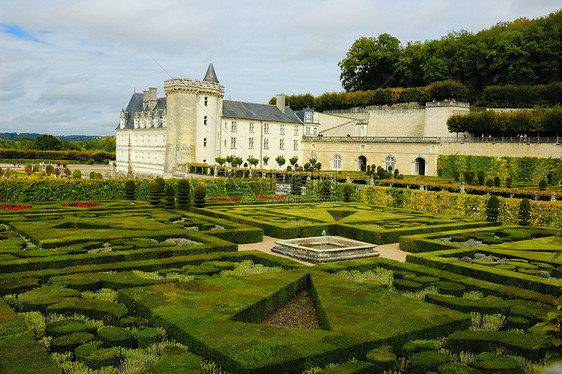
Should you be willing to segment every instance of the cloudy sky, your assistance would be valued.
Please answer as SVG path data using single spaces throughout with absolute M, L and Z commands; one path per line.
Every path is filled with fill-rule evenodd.
M 196 1 L 188 0 L 129 1 L 121 0 L 36 0 L 0 0 L 0 132 L 31 132 L 55 134 L 114 135 L 121 108 L 126 106 L 132 92 L 158 86 L 158 95 L 163 96 L 163 81 L 171 77 L 202 79 L 209 62 L 213 62 L 219 80 L 225 87 L 226 99 L 265 103 L 277 93 L 319 95 L 325 92 L 341 91 L 338 63 L 358 37 L 388 33 L 403 41 L 437 39 L 451 31 L 466 30 L 476 32 L 502 21 L 511 21 L 519 17 L 535 18 L 545 16 L 561 8 L 560 0 L 473 0 L 469 1 L 413 0 L 287 0 L 281 1 L 249 0 Z

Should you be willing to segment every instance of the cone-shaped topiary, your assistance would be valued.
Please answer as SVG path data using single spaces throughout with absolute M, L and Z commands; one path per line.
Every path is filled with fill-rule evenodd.
M 507 188 L 511 188 L 512 182 L 512 176 L 511 178 L 510 176 L 506 178 L 505 183 L 505 187 Z
M 291 178 L 291 192 L 289 192 L 293 195 L 300 195 L 301 193 L 302 177 L 299 175 L 293 175 Z
M 158 183 L 154 181 L 149 184 L 149 203 L 153 205 L 156 205 L 160 203 L 160 187 Z
M 494 180 L 490 178 L 486 181 L 486 186 L 489 187 L 493 187 L 494 185 Z
M 487 205 L 486 216 L 486 220 L 489 222 L 497 222 L 498 217 L 499 213 L 499 201 L 497 197 L 498 196 L 492 195 L 488 200 Z
M 155 180 L 159 187 L 159 197 L 162 198 L 164 197 L 165 186 L 165 182 L 163 178 L 161 177 L 157 177 Z
M 194 205 L 199 208 L 203 208 L 205 205 L 206 189 L 204 185 L 200 184 L 195 188 L 194 193 Z
M 344 202 L 350 202 L 353 191 L 353 187 L 351 184 L 347 183 L 343 185 L 343 198 Z
M 136 185 L 135 187 L 135 182 L 132 180 L 127 180 L 125 184 L 125 199 L 131 201 L 135 200 L 136 194 L 135 196 Z
M 531 215 L 531 207 L 530 200 L 525 198 L 521 200 L 519 208 L 519 225 L 526 226 L 530 225 Z
M 330 199 L 331 195 L 331 182 L 327 179 L 326 179 L 322 181 L 321 193 L 323 198 L 326 199 Z
M 176 199 L 178 206 L 185 206 L 189 204 L 190 192 L 190 185 L 188 180 L 186 179 L 180 179 L 178 182 Z
M 483 170 L 479 170 L 478 173 L 478 177 L 477 175 L 478 181 L 478 185 L 483 186 L 485 182 L 485 175 Z
M 497 175 L 494 179 L 494 186 L 496 187 L 500 187 L 501 185 L 501 178 L 498 176 Z
M 174 189 L 172 185 L 168 185 L 165 189 L 165 208 L 168 209 L 174 209 L 175 207 L 175 196 L 174 198 L 175 193 Z
M 539 190 L 543 191 L 546 190 L 547 184 L 547 183 L 545 179 L 541 179 L 538 186 Z

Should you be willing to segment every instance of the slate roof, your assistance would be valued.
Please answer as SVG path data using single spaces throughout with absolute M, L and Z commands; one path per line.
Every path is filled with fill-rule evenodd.
M 207 71 L 203 80 L 204 81 L 216 83 L 220 83 L 217 77 L 212 63 L 210 63 L 208 67 Z
M 303 122 L 304 122 L 305 113 L 308 112 L 314 113 L 314 110 L 310 108 L 305 108 L 307 109 L 304 109 L 295 113 L 298 118 Z
M 253 120 L 278 122 L 299 123 L 303 123 L 289 107 L 285 108 L 285 113 L 283 113 L 274 105 L 250 103 L 237 101 L 223 100 L 223 117 L 228 118 L 248 119 Z
M 143 110 L 143 93 L 134 93 L 131 98 L 125 110 L 127 113 L 127 121 L 124 129 L 134 129 L 134 117 L 135 113 Z M 157 99 L 157 103 L 153 111 L 161 110 L 166 110 L 167 98 L 163 97 Z M 120 129 L 119 124 L 116 129 Z

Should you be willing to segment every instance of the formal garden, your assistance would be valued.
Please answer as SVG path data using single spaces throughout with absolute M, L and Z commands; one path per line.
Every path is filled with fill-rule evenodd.
M 201 180 L 13 180 L 2 181 L 0 215 L 0 373 L 390 373 L 438 373 L 443 374 L 538 373 L 561 358 L 562 287 L 562 202 L 377 186 L 344 185 L 326 181 L 308 180 L 305 194 L 275 195 L 275 182 L 262 178 L 239 180 L 220 178 Z M 265 242 L 263 236 L 284 239 L 319 237 L 325 235 L 342 237 L 378 245 L 396 243 L 408 253 L 405 263 L 380 256 L 354 260 L 311 264 L 259 250 L 239 250 L 246 245 Z

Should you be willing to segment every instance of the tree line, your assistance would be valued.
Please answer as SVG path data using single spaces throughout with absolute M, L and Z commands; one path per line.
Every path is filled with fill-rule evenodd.
M 115 136 L 98 137 L 82 136 L 71 136 L 63 137 L 64 140 L 56 136 L 45 134 L 40 135 L 34 134 L 0 133 L 0 149 L 15 150 L 63 151 L 75 151 L 86 152 L 101 151 L 111 153 L 115 153 L 116 147 L 116 143 Z M 84 139 L 82 140 L 67 140 L 69 139 Z

